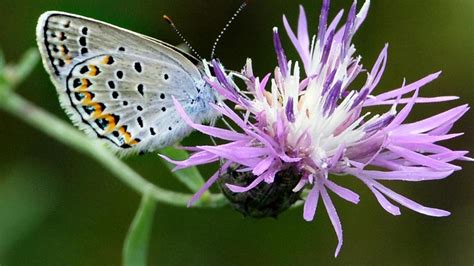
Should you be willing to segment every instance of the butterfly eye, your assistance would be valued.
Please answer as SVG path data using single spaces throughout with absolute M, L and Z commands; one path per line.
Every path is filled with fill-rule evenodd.
M 168 74 L 164 74 L 164 79 L 167 80 L 169 79 L 169 75 Z

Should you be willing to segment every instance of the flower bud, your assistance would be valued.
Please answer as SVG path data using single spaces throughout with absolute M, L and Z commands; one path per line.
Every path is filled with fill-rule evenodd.
M 245 216 L 257 218 L 272 217 L 276 218 L 281 213 L 287 209 L 297 201 L 300 197 L 301 191 L 295 193 L 292 191 L 300 179 L 299 174 L 296 167 L 291 167 L 277 173 L 273 182 L 269 184 L 265 182 L 261 182 L 258 186 L 246 192 L 238 193 L 232 192 L 225 184 L 231 184 L 241 186 L 248 186 L 256 177 L 250 172 L 238 172 L 232 167 L 218 179 L 218 184 L 224 194 L 230 202 L 233 208 Z

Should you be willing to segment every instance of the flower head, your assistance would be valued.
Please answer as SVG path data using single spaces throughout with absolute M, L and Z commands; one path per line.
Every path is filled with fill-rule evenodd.
M 385 210 L 394 215 L 400 215 L 400 209 L 387 199 L 392 200 L 419 213 L 437 217 L 450 215 L 447 211 L 423 206 L 391 190 L 378 181 L 386 180 L 420 181 L 442 179 L 461 168 L 451 163 L 456 160 L 470 160 L 466 155 L 468 151 L 454 151 L 439 145 L 439 141 L 450 139 L 462 135 L 448 133 L 456 121 L 469 109 L 466 104 L 417 122 L 404 123 L 416 103 L 432 103 L 458 99 L 450 96 L 430 98 L 419 97 L 420 88 L 440 76 L 439 72 L 385 93 L 374 94 L 374 90 L 382 77 L 387 60 L 387 44 L 383 49 L 370 71 L 365 71 L 351 41 L 367 15 L 369 0 L 356 12 L 356 1 L 350 9 L 346 23 L 338 28 L 343 12 L 339 12 L 331 23 L 327 23 L 329 6 L 329 0 L 324 0 L 319 20 L 318 33 L 310 39 L 307 29 L 307 22 L 304 9 L 300 6 L 300 15 L 296 33 L 292 30 L 285 16 L 283 22 L 287 33 L 301 60 L 288 61 L 281 43 L 278 28 L 273 28 L 273 39 L 278 65 L 273 73 L 260 78 L 254 76 L 250 59 L 240 74 L 230 74 L 245 81 L 245 88 L 239 88 L 231 77 L 225 73 L 220 63 L 214 60 L 211 65 L 215 75 L 209 75 L 209 84 L 219 92 L 225 99 L 234 103 L 237 111 L 224 104 L 214 106 L 226 119 L 230 119 L 237 128 L 221 128 L 193 123 L 176 101 L 178 111 L 187 123 L 196 130 L 225 141 L 222 145 L 192 147 L 193 153 L 186 161 L 174 161 L 179 169 L 223 160 L 223 164 L 194 197 L 192 203 L 217 180 L 230 170 L 245 178 L 245 182 L 226 183 L 224 188 L 236 194 L 249 192 L 258 189 L 261 184 L 275 184 L 278 177 L 292 169 L 292 181 L 291 192 L 298 193 L 304 189 L 309 189 L 304 204 L 303 216 L 305 220 L 312 221 L 320 198 L 325 206 L 339 241 L 336 251 L 336 257 L 342 245 L 342 230 L 340 221 L 328 191 L 352 203 L 359 203 L 359 197 L 356 193 L 337 184 L 338 180 L 352 176 L 365 183 Z M 384 114 L 372 114 L 365 109 L 375 105 L 389 107 Z M 366 75 L 365 85 L 358 89 L 353 88 L 352 82 L 360 75 Z

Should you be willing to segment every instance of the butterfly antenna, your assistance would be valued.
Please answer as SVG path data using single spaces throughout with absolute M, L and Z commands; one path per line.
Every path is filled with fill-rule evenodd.
M 169 16 L 165 15 L 163 17 L 165 21 L 169 23 L 169 24 L 186 45 L 192 52 L 194 54 L 202 61 L 203 59 L 196 50 L 195 50 L 184 36 L 177 28 Z
M 211 55 L 211 59 L 215 58 L 214 57 L 217 46 L 224 33 L 225 33 L 232 23 L 241 12 L 247 5 L 249 0 L 245 1 L 244 1 L 235 12 L 221 31 L 215 41 L 212 48 Z

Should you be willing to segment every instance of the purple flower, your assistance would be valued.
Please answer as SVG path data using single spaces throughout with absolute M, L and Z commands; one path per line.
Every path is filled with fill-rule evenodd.
M 208 83 L 226 99 L 237 106 L 234 110 L 223 103 L 212 106 L 234 124 L 236 129 L 201 125 L 192 122 L 176 100 L 175 105 L 186 123 L 198 131 L 226 142 L 220 145 L 192 147 L 194 152 L 186 161 L 173 161 L 178 169 L 220 161 L 224 163 L 192 199 L 190 205 L 229 169 L 252 177 L 247 185 L 227 183 L 225 188 L 234 193 L 244 193 L 254 190 L 262 184 L 273 184 L 277 176 L 288 169 L 295 169 L 293 192 L 298 193 L 304 189 L 308 191 L 304 204 L 303 218 L 308 221 L 313 220 L 320 197 L 325 206 L 339 241 L 335 253 L 336 257 L 343 243 L 341 223 L 328 191 L 350 202 L 357 204 L 360 198 L 356 193 L 337 184 L 339 180 L 352 176 L 366 184 L 385 211 L 398 216 L 401 210 L 388 199 L 417 212 L 431 216 L 440 217 L 450 215 L 447 211 L 425 207 L 393 191 L 381 184 L 379 180 L 419 181 L 441 179 L 462 168 L 451 163 L 455 160 L 473 160 L 466 157 L 467 151 L 453 151 L 437 143 L 463 134 L 448 133 L 455 122 L 469 110 L 466 104 L 416 122 L 404 123 L 416 103 L 434 103 L 458 99 L 452 96 L 425 98 L 418 96 L 421 88 L 438 77 L 440 72 L 428 76 L 384 93 L 374 94 L 374 90 L 381 79 L 387 60 L 387 44 L 383 49 L 370 71 L 365 71 L 360 62 L 362 57 L 355 55 L 356 50 L 351 40 L 368 13 L 369 1 L 365 2 L 360 11 L 356 13 L 356 1 L 351 7 L 345 24 L 338 28 L 343 12 L 339 12 L 331 23 L 327 23 L 330 0 L 324 0 L 317 34 L 310 39 L 307 29 L 307 22 L 304 9 L 300 6 L 300 15 L 296 33 L 292 30 L 285 16 L 283 20 L 287 34 L 299 54 L 303 72 L 298 61 L 288 61 L 282 46 L 277 27 L 273 31 L 273 40 L 278 64 L 271 79 L 270 74 L 260 78 L 254 76 L 250 58 L 241 74 L 232 74 L 246 83 L 245 89 L 240 89 L 224 71 L 219 62 L 213 60 L 212 67 L 216 77 L 209 75 Z M 367 77 L 364 85 L 358 90 L 351 88 L 351 82 L 362 73 Z M 381 114 L 372 114 L 365 109 L 372 106 L 388 106 L 388 112 Z

